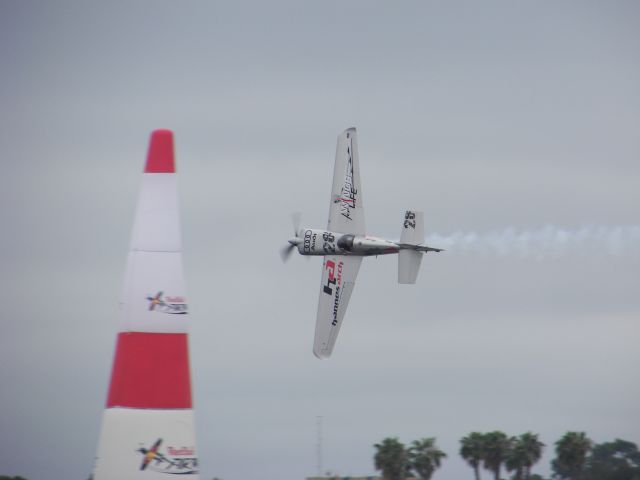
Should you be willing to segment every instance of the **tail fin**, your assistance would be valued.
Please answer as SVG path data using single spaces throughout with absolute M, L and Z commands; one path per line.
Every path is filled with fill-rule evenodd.
M 424 227 L 423 212 L 407 211 L 405 213 L 403 228 L 401 233 L 400 244 L 419 245 L 424 242 Z
M 412 248 L 424 242 L 424 229 L 423 212 L 406 211 L 400 239 L 400 246 L 405 245 L 405 249 L 401 249 L 398 253 L 398 282 L 401 284 L 414 284 L 418 274 L 423 254 L 422 252 Z

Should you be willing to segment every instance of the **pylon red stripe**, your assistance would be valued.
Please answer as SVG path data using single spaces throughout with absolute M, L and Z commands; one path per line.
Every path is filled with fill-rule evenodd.
M 181 409 L 192 408 L 188 353 L 187 333 L 164 333 L 120 332 L 118 336 L 111 381 L 106 407 L 120 407 L 162 409 Z
M 173 135 L 172 131 L 164 129 L 152 131 L 144 173 L 174 173 L 175 169 L 174 154 Z

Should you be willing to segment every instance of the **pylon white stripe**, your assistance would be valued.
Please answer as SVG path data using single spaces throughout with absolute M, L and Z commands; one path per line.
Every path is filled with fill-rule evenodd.
M 119 331 L 155 332 L 160 333 L 187 333 L 187 325 L 188 311 L 181 253 L 177 252 L 160 252 L 132 251 L 129 255 L 124 290 L 121 305 L 122 319 Z
M 176 252 L 181 251 L 180 224 L 176 180 L 176 175 L 172 173 L 143 173 L 134 226 L 131 248 L 133 250 L 164 252 Z
M 195 439 L 193 410 L 148 410 L 117 408 L 111 408 L 104 412 L 102 429 L 94 473 L 94 480 L 169 480 L 174 473 L 191 480 L 199 480 L 199 471 Z M 160 441 L 156 453 L 149 452 Z

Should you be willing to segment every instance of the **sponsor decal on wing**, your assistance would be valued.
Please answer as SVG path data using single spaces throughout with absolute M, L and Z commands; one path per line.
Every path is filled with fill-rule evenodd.
M 149 295 L 145 298 L 150 302 L 148 310 L 168 314 L 187 314 L 187 305 L 184 297 L 180 296 L 163 296 L 163 292 L 159 291 L 155 296 Z
M 334 305 L 332 315 L 332 326 L 337 326 L 338 320 L 338 313 L 341 295 L 342 279 L 343 261 L 339 261 L 337 267 L 334 261 L 328 260 L 325 265 L 325 268 L 328 272 L 327 284 L 323 286 L 323 292 L 334 297 Z
M 352 210 L 356 208 L 357 190 L 354 185 L 353 176 L 354 178 L 352 148 L 352 141 L 349 137 L 346 150 L 346 167 L 345 176 L 340 196 L 335 199 L 335 203 L 340 203 L 340 214 L 349 220 L 353 220 L 352 215 Z
M 140 470 L 146 470 L 168 474 L 198 474 L 198 461 L 195 455 L 195 448 L 182 446 L 180 447 L 168 446 L 164 454 L 159 450 L 163 440 L 162 438 L 158 438 L 154 444 L 149 448 L 142 446 L 136 451 L 144 456 L 140 466 Z

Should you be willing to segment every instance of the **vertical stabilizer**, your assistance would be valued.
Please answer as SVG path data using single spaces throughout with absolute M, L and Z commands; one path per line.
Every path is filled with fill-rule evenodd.
M 415 284 L 422 260 L 423 252 L 411 249 L 411 247 L 421 245 L 424 241 L 424 227 L 423 212 L 407 211 L 405 213 L 402 231 L 401 230 L 400 246 L 405 248 L 398 251 L 398 282 L 401 284 Z
M 116 345 L 109 391 L 102 426 L 93 478 L 97 480 L 168 479 L 167 474 L 185 475 L 191 479 L 199 479 L 196 449 L 190 379 L 187 330 L 188 315 L 182 265 L 180 230 L 172 131 L 158 129 L 152 133 L 139 196 L 121 306 L 121 321 Z
M 400 244 L 421 245 L 424 241 L 424 225 L 423 212 L 411 211 L 406 211 L 404 217 L 403 227 L 401 231 Z

